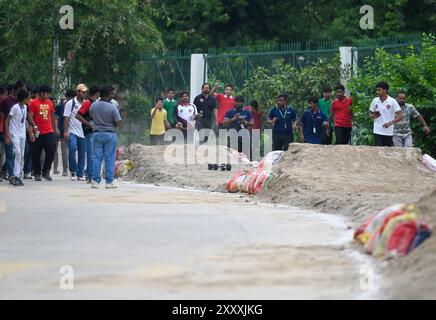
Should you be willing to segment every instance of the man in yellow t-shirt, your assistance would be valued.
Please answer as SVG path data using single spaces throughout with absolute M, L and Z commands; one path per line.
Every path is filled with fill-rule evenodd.
M 155 107 L 151 111 L 151 122 L 150 141 L 150 145 L 164 145 L 164 137 L 166 129 L 170 127 L 170 126 L 167 120 L 167 111 L 163 107 L 163 98 L 157 98 L 155 103 Z

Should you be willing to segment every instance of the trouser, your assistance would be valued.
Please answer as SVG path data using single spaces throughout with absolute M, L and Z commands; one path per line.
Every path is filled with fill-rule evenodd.
M 25 147 L 24 162 L 24 166 L 23 168 L 24 174 L 29 174 L 30 176 L 32 169 L 32 160 L 31 162 L 32 157 L 31 154 L 30 139 L 28 135 L 26 137 Z
M 42 174 L 49 174 L 51 169 L 52 164 L 54 159 L 55 145 L 55 133 L 49 133 L 44 135 L 39 135 L 39 136 L 34 143 L 31 143 L 32 162 L 33 170 L 33 174 L 39 176 L 41 175 L 41 154 L 44 149 L 45 152 L 44 165 L 42 169 Z
M 59 156 L 58 151 L 59 143 L 60 141 L 60 150 L 62 162 L 62 166 L 63 170 L 64 173 L 68 171 L 68 164 L 69 160 L 68 155 L 68 142 L 61 138 L 57 137 L 55 138 L 59 141 L 57 142 L 56 143 L 56 151 L 54 161 L 54 170 L 58 172 L 59 164 Z
M 332 127 L 326 128 L 327 127 L 323 127 L 323 133 L 324 131 L 323 140 L 323 144 L 326 145 L 330 145 L 332 144 L 333 132 L 334 131 Z M 330 134 L 327 134 L 328 133 Z
M 86 142 L 85 138 L 81 138 L 71 132 L 69 135 L 68 144 L 69 168 L 70 172 L 77 174 L 78 177 L 83 177 L 84 173 L 86 157 Z M 76 155 L 77 152 L 77 157 Z
M 94 152 L 93 143 L 93 133 L 90 133 L 85 136 L 86 144 L 86 153 L 87 155 L 86 160 L 86 170 L 85 175 L 86 173 L 86 178 L 91 179 L 92 179 L 93 175 L 93 156 Z
M 92 180 L 96 181 L 97 183 L 101 183 L 101 167 L 104 159 L 105 168 L 106 182 L 108 184 L 113 183 L 115 172 L 116 146 L 117 146 L 117 136 L 115 132 L 93 132 L 93 138 L 94 142 L 93 145 L 94 149 L 93 166 L 93 176 Z
M 13 146 L 12 143 L 8 145 L 9 144 L 4 143 L 5 151 L 5 160 L 4 168 L 2 168 L 2 171 L 7 171 L 8 176 L 13 176 L 14 162 L 15 159 L 14 156 Z
M 25 146 L 26 142 L 26 136 L 21 137 L 13 134 L 11 134 L 11 140 L 13 148 L 14 154 L 14 165 L 13 176 L 20 178 L 22 177 L 23 168 L 24 164 Z
M 164 143 L 164 138 L 165 134 L 159 135 L 151 135 L 151 133 L 149 137 L 150 139 L 150 145 L 163 145 Z
M 337 126 L 335 127 L 336 143 L 338 145 L 345 145 L 350 143 L 351 136 L 351 132 L 352 128 L 350 127 L 341 127 Z
M 374 134 L 375 144 L 375 146 L 381 146 L 392 147 L 393 145 L 393 136 L 389 136 Z
M 273 137 L 273 151 L 287 151 L 289 147 L 289 144 L 293 142 L 293 133 L 283 134 L 275 134 L 274 132 Z
M 212 130 L 212 124 L 211 126 L 212 120 L 210 119 L 201 119 L 196 122 L 196 127 L 198 132 L 199 132 L 204 129 L 207 129 Z M 208 133 L 205 132 L 206 135 L 204 136 L 202 141 L 200 141 L 200 144 L 206 143 L 208 140 Z M 208 130 L 203 130 L 206 131 Z
M 3 165 L 4 158 L 3 151 L 5 150 L 4 146 L 5 138 L 4 133 L 0 133 L 0 169 Z
M 393 135 L 393 142 L 395 147 L 413 147 L 413 142 L 412 135 L 410 134 L 406 136 Z

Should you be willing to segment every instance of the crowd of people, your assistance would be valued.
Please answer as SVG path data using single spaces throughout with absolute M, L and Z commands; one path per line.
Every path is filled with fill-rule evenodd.
M 7 179 L 12 186 L 23 186 L 23 179 L 45 180 L 52 181 L 50 173 L 54 164 L 54 174 L 61 174 L 59 170 L 62 161 L 62 176 L 70 176 L 70 180 L 85 181 L 97 189 L 101 181 L 102 162 L 105 168 L 106 188 L 117 188 L 114 182 L 117 134 L 121 119 L 118 103 L 113 98 L 115 89 L 109 85 L 88 87 L 80 83 L 75 90 L 67 90 L 64 98 L 59 101 L 51 97 L 51 88 L 46 84 L 33 89 L 19 80 L 12 86 L 0 89 L 0 142 L 1 168 L 0 181 Z M 294 133 L 298 131 L 301 143 L 329 145 L 333 143 L 340 145 L 350 144 L 353 125 L 359 126 L 353 121 L 352 100 L 345 93 L 345 87 L 339 84 L 334 88 L 335 100 L 331 87 L 322 89 L 323 98 L 311 97 L 307 100 L 307 108 L 300 117 L 289 103 L 286 94 L 276 96 L 276 105 L 267 112 L 262 111 L 258 102 L 254 100 L 246 104 L 243 96 L 233 96 L 234 86 L 226 85 L 223 93 L 218 93 L 219 86 L 212 87 L 206 82 L 191 104 L 189 92 L 181 92 L 177 98 L 174 89 L 167 90 L 165 99 L 158 97 L 151 111 L 150 145 L 165 145 L 164 137 L 167 130 L 176 129 L 182 131 L 186 142 L 188 131 L 217 130 L 233 130 L 239 134 L 244 130 L 250 138 L 253 130 L 272 129 L 273 150 L 287 150 L 290 143 L 294 142 Z M 416 118 L 422 123 L 424 132 L 428 135 L 430 130 L 426 122 L 413 105 L 407 103 L 406 91 L 398 91 L 396 98 L 389 96 L 389 85 L 381 81 L 375 88 L 376 96 L 369 107 L 368 114 L 373 121 L 374 142 L 376 146 L 413 147 L 411 119 Z M 238 142 L 238 150 L 242 153 L 242 143 Z M 209 137 L 205 136 L 200 143 L 205 143 Z
M 328 145 L 332 144 L 343 145 L 351 144 L 352 128 L 359 125 L 353 120 L 352 99 L 345 94 L 346 90 L 342 84 L 334 87 L 335 99 L 333 99 L 333 91 L 329 86 L 322 90 L 323 98 L 311 97 L 307 101 L 308 107 L 300 117 L 289 103 L 286 95 L 282 94 L 277 96 L 275 106 L 267 113 L 262 111 L 257 101 L 251 101 L 247 106 L 242 96 L 233 96 L 234 86 L 229 84 L 225 86 L 224 93 L 217 93 L 218 86 L 211 87 L 210 83 L 204 83 L 201 89 L 202 93 L 196 97 L 191 104 L 188 92 L 182 92 L 177 100 L 174 89 L 169 89 L 165 99 L 160 98 L 156 99 L 156 105 L 151 111 L 150 145 L 163 144 L 166 130 L 173 128 L 182 130 L 186 139 L 188 128 L 199 131 L 203 129 L 217 130 L 222 129 L 235 129 L 238 133 L 242 130 L 251 131 L 255 129 L 262 130 L 268 127 L 272 128 L 273 138 L 273 150 L 287 150 L 290 143 L 294 142 L 294 133 L 298 131 L 301 143 L 321 144 Z M 411 119 L 416 118 L 422 123 L 424 132 L 428 135 L 430 130 L 426 122 L 413 105 L 407 103 L 406 91 L 398 91 L 396 99 L 389 95 L 389 85 L 385 82 L 379 82 L 375 88 L 376 96 L 369 107 L 368 114 L 373 121 L 373 129 L 375 145 L 380 146 L 413 147 L 412 138 Z
M 60 149 L 63 170 L 61 175 L 66 176 L 70 175 L 70 180 L 85 181 L 94 188 L 98 188 L 101 181 L 102 164 L 104 160 L 106 188 L 117 188 L 114 183 L 116 150 L 117 144 L 117 131 L 121 122 L 121 118 L 118 104 L 113 98 L 115 89 L 111 85 L 93 86 L 89 89 L 85 84 L 79 84 L 75 90 L 67 90 L 65 97 L 59 102 L 51 96 L 52 91 L 49 85 L 42 85 L 37 88 L 32 88 L 21 81 L 17 81 L 14 85 L 6 88 L 0 88 L 0 153 L 4 159 L 0 176 L 0 182 L 4 179 L 14 186 L 24 186 L 23 179 L 43 180 L 52 181 L 51 170 L 54 163 L 54 174 L 60 174 L 58 149 Z

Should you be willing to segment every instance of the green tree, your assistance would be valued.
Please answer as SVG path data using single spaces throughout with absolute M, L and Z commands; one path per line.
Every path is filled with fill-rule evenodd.
M 83 1 L 76 0 L 70 3 L 74 10 L 74 30 L 61 30 L 59 26 L 60 14 L 58 9 L 66 3 L 60 0 L 30 1 L 0 0 L 0 63 L 1 69 L 0 76 L 5 82 L 21 78 L 36 84 L 52 82 L 53 53 L 56 41 L 59 40 L 59 57 L 66 60 L 67 55 L 73 58 L 65 63 L 60 70 L 60 78 L 70 77 L 72 83 L 85 82 L 90 84 L 117 83 L 123 88 L 130 87 L 134 89 L 146 72 L 146 66 L 138 59 L 140 54 L 162 51 L 163 45 L 159 32 L 152 19 L 157 14 L 145 0 L 117 0 L 105 1 L 101 0 Z

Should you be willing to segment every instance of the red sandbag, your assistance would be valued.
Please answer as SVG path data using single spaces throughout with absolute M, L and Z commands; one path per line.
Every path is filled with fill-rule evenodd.
M 400 256 L 404 256 L 408 253 L 410 245 L 415 237 L 417 230 L 416 221 L 404 221 L 406 222 L 401 222 L 396 225 L 389 240 L 387 247 L 387 253 L 394 254 Z
M 237 172 L 226 185 L 226 190 L 231 193 L 236 193 L 240 191 L 241 185 L 245 178 L 246 178 L 246 174 L 242 170 L 238 172 Z

